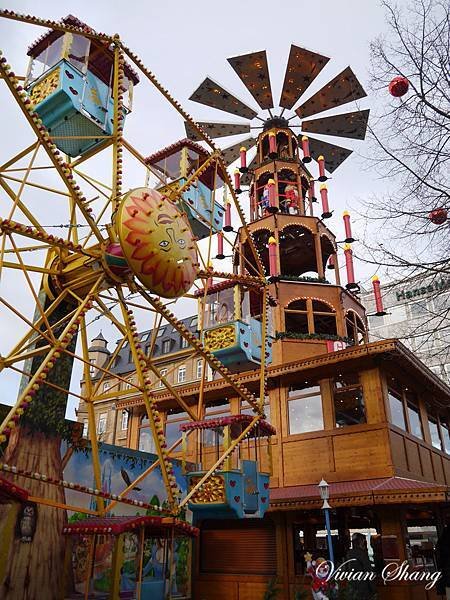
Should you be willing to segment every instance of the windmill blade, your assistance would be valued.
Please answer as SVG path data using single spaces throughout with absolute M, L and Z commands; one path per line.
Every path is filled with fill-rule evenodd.
M 249 133 L 250 131 L 250 125 L 248 124 L 224 123 L 216 122 L 197 122 L 208 135 L 213 139 L 235 135 Z M 194 141 L 202 141 L 203 139 L 192 127 L 189 122 L 185 122 L 185 128 L 187 137 Z
M 228 166 L 234 162 L 239 156 L 241 147 L 245 146 L 247 150 L 253 147 L 256 143 L 256 139 L 251 137 L 244 140 L 226 148 L 222 149 L 222 152 L 224 159 L 225 164 Z
M 198 103 L 249 119 L 253 119 L 258 113 L 238 99 L 229 92 L 209 78 L 205 79 L 189 99 Z
M 367 95 L 363 88 L 354 74 L 350 67 L 347 67 L 331 81 L 298 108 L 295 112 L 302 118 L 310 116 L 364 97 Z
M 227 59 L 230 64 L 255 100 L 262 109 L 268 109 L 273 108 L 273 100 L 266 51 L 261 51 L 234 57 Z
M 309 132 L 361 140 L 365 139 L 370 109 L 352 112 L 326 117 L 320 118 L 307 121 L 303 121 L 301 126 L 303 132 Z
M 253 171 L 256 165 L 257 161 L 257 153 L 248 165 L 248 172 L 242 174 L 241 177 L 241 185 L 250 185 L 253 174 Z
M 314 138 L 310 138 L 309 141 L 310 154 L 316 161 L 320 155 L 323 155 L 325 159 L 325 168 L 329 173 L 333 173 L 348 157 L 353 151 L 349 149 L 339 146 Z
M 281 96 L 279 104 L 282 108 L 291 109 L 300 97 L 310 85 L 328 62 L 330 59 L 327 57 L 294 45 L 291 45 Z

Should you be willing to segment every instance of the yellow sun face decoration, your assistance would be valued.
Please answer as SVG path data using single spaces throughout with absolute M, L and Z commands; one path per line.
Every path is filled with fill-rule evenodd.
M 155 294 L 168 298 L 181 297 L 191 288 L 198 272 L 198 257 L 193 235 L 185 215 L 169 200 L 155 190 L 148 188 L 137 188 L 124 196 L 118 212 L 117 221 L 119 239 L 125 257 L 133 272 L 145 287 Z

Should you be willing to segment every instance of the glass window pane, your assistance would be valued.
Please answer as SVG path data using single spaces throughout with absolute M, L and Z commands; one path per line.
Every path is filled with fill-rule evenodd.
M 445 424 L 441 422 L 441 430 L 444 443 L 444 448 L 446 453 L 450 454 L 450 430 L 449 425 Z
M 323 424 L 322 401 L 320 394 L 315 395 L 288 401 L 289 425 L 289 433 L 294 434 L 320 430 L 323 429 Z
M 428 423 L 429 423 L 430 434 L 431 434 L 432 445 L 437 448 L 441 450 L 442 449 L 442 445 L 441 440 L 439 434 L 439 430 L 437 422 L 433 420 L 429 419 Z
M 410 433 L 415 436 L 423 439 L 423 435 L 420 416 L 418 409 L 414 406 L 409 404 L 407 405 L 408 411 L 409 421 L 411 430 Z
M 319 392 L 320 394 L 320 387 L 318 384 L 314 383 L 303 382 L 303 383 L 293 385 L 289 387 L 288 394 L 289 398 L 315 394 Z
M 393 392 L 389 389 L 388 393 L 392 424 L 396 425 L 406 431 L 406 425 L 404 413 L 402 400 Z
M 361 387 L 356 387 L 352 388 L 341 388 L 341 390 L 335 390 L 334 399 L 336 426 L 340 427 L 363 423 L 367 422 L 366 420 L 363 393 Z
M 156 448 L 150 428 L 141 428 L 139 434 L 139 451 L 154 453 L 156 452 Z
M 179 428 L 183 421 L 177 421 L 173 422 L 167 422 L 165 428 L 165 434 L 167 446 L 169 447 L 177 441 L 182 435 Z

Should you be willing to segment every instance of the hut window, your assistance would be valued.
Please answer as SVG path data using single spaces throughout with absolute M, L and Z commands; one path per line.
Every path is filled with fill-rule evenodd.
M 302 384 L 293 386 L 288 389 L 288 426 L 290 435 L 314 431 L 322 430 L 324 426 L 323 421 L 323 417 L 322 400 L 320 390 L 320 386 L 316 383 L 312 383 L 305 382 Z
M 347 337 L 351 339 L 355 344 L 360 344 L 364 342 L 365 338 L 365 327 L 363 322 L 361 318 L 353 311 L 348 311 L 346 315 L 346 323 Z
M 337 335 L 335 311 L 326 304 L 320 301 L 314 300 L 312 302 L 312 306 L 314 318 L 314 333 L 321 334 Z
M 338 377 L 334 382 L 334 398 L 335 420 L 337 427 L 341 427 L 358 424 L 365 423 L 366 419 L 363 391 L 362 387 L 359 381 L 359 376 L 351 374 Z
M 123 410 L 122 412 L 121 421 L 121 430 L 123 431 L 128 429 L 128 420 L 129 414 L 127 410 Z
M 170 353 L 171 347 L 171 341 L 169 338 L 168 340 L 164 340 L 162 344 L 162 353 L 165 354 Z
M 184 365 L 182 365 L 178 367 L 177 380 L 178 383 L 182 383 L 186 381 L 186 366 Z
M 100 435 L 105 433 L 106 432 L 107 418 L 107 413 L 101 413 L 99 416 L 97 427 L 97 433 Z
M 391 423 L 402 429 L 406 431 L 406 421 L 405 417 L 403 401 L 401 395 L 397 392 L 393 390 L 389 389 L 388 391 L 388 395 L 391 417 Z
M 420 414 L 418 409 L 415 405 L 410 402 L 407 402 L 407 406 L 408 414 L 410 429 L 410 433 L 415 436 L 419 438 L 423 439 L 423 434 Z
M 450 455 L 450 428 L 449 424 L 441 422 L 441 429 L 445 452 Z
M 439 450 L 443 449 L 442 445 L 442 441 L 440 436 L 439 427 L 438 421 L 434 418 L 429 416 L 428 419 L 428 423 L 431 437 L 432 445 Z
M 309 334 L 308 323 L 307 299 L 301 299 L 290 303 L 285 311 L 286 331 Z

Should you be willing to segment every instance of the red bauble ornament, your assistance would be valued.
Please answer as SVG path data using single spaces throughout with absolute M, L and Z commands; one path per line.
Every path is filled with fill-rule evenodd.
M 398 76 L 393 78 L 389 85 L 389 92 L 392 96 L 396 97 L 400 97 L 404 95 L 408 92 L 409 86 L 409 82 L 407 78 L 402 76 Z
M 447 219 L 448 213 L 446 209 L 444 208 L 439 208 L 434 210 L 429 213 L 429 217 L 430 221 L 434 224 L 439 225 L 443 224 Z

